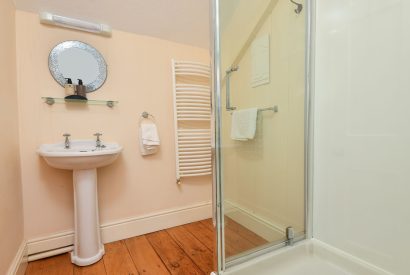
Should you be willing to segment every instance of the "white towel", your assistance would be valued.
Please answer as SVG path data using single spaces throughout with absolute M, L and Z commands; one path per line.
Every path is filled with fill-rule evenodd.
M 255 137 L 257 117 L 257 108 L 252 108 L 248 109 L 240 110 L 233 112 L 232 117 L 231 134 L 231 138 L 234 140 L 244 141 L 252 139 Z
M 145 156 L 148 155 L 155 154 L 158 150 L 158 146 L 147 147 L 142 144 L 141 139 L 139 143 L 140 151 L 141 155 Z
M 158 133 L 156 125 L 153 123 L 143 123 L 140 125 L 140 129 L 141 137 L 143 145 L 149 145 L 147 146 L 156 145 L 160 145 L 160 142 Z
M 144 123 L 140 124 L 139 131 L 139 139 L 140 151 L 142 155 L 148 155 L 156 153 L 160 144 L 160 141 L 156 125 L 155 124 L 151 122 L 152 123 Z

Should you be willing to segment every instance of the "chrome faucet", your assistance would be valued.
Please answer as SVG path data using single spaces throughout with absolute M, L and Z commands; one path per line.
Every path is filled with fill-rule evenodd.
M 69 137 L 72 136 L 68 133 L 64 133 L 63 136 L 65 137 L 65 141 L 64 144 L 65 144 L 64 148 L 66 149 L 70 149 L 70 142 Z
M 93 135 L 97 137 L 96 142 L 96 148 L 102 148 L 105 146 L 102 146 L 100 138 L 101 135 L 102 137 L 102 134 L 100 133 L 96 133 Z

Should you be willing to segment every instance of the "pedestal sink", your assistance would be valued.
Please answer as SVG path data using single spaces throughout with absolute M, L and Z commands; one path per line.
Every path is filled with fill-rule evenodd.
M 114 162 L 122 150 L 122 147 L 116 143 L 103 143 L 100 147 L 96 148 L 96 141 L 92 140 L 74 140 L 70 142 L 70 149 L 65 149 L 65 143 L 47 144 L 41 145 L 37 152 L 41 155 L 50 166 L 59 169 L 73 170 L 75 225 L 75 233 L 74 250 L 71 254 L 71 262 L 80 266 L 84 266 L 92 264 L 100 260 L 104 254 L 104 247 L 101 239 L 98 209 L 97 186 L 97 168 L 109 165 Z

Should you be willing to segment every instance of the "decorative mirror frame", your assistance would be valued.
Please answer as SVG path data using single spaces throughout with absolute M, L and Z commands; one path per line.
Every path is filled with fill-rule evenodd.
M 96 91 L 98 89 L 105 83 L 107 76 L 107 66 L 104 58 L 98 50 L 86 43 L 79 41 L 71 40 L 62 42 L 57 45 L 51 50 L 48 61 L 49 70 L 55 80 L 62 86 L 66 85 L 66 80 L 63 75 L 59 69 L 58 62 L 58 56 L 65 50 L 71 48 L 78 48 L 86 51 L 94 56 L 98 63 L 98 67 L 99 71 L 98 76 L 93 82 L 89 83 L 84 83 L 87 93 Z

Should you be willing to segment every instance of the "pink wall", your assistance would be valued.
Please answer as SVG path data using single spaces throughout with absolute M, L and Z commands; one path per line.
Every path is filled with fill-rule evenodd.
M 19 99 L 21 142 L 21 156 L 25 222 L 25 231 L 27 239 L 46 235 L 73 228 L 73 196 L 71 171 L 52 169 L 35 153 L 39 144 L 62 141 L 62 134 L 67 131 L 75 138 L 95 138 L 91 135 L 97 131 L 103 133 L 102 139 L 106 141 L 116 141 L 125 147 L 120 158 L 113 165 L 98 170 L 98 185 L 101 223 L 148 214 L 173 208 L 211 201 L 211 177 L 191 179 L 181 186 L 175 184 L 175 165 L 171 62 L 172 58 L 209 63 L 209 55 L 207 50 L 184 45 L 154 38 L 117 31 L 113 32 L 112 39 L 91 34 L 41 25 L 36 14 L 18 11 L 16 16 L 17 38 L 18 93 Z M 53 79 L 49 72 L 47 63 L 48 55 L 53 46 L 65 40 L 78 40 L 91 44 L 99 50 L 105 58 L 108 65 L 108 78 L 104 86 L 96 92 L 89 95 L 89 99 L 111 99 L 120 101 L 117 107 L 110 109 L 105 106 L 72 106 L 61 104 L 49 106 L 42 102 L 41 96 L 64 97 L 64 90 Z M 137 129 L 139 117 L 144 110 L 155 115 L 162 143 L 160 152 L 156 155 L 144 158 L 140 156 L 138 148 Z
M 11 0 L 0 1 L 0 32 L 1 36 L 0 51 L 0 97 L 2 100 L 2 105 L 0 109 L 0 127 L 2 131 L 0 135 L 0 237 L 0 273 L 5 275 L 23 240 L 23 212 L 21 190 L 18 138 L 18 110 L 17 101 L 16 78 L 15 43 L 15 8 Z

